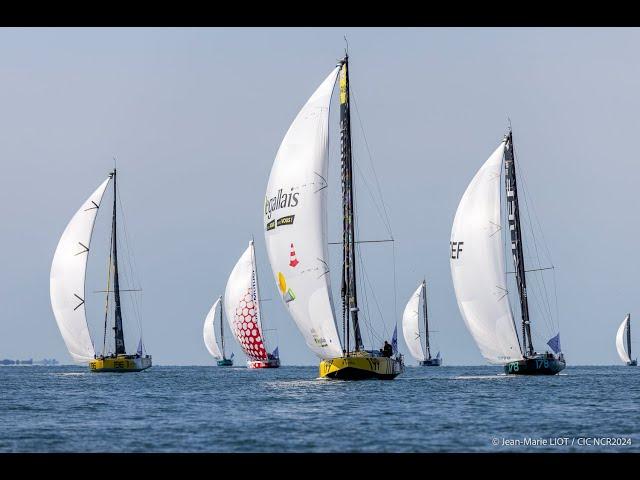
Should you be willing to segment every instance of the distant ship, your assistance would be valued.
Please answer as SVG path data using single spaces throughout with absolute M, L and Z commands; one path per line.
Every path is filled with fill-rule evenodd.
M 492 363 L 503 364 L 506 374 L 533 375 L 549 375 L 559 373 L 566 365 L 560 346 L 559 333 L 547 343 L 555 353 L 537 353 L 533 346 L 531 332 L 531 318 L 529 310 L 521 220 L 516 179 L 516 168 L 512 132 L 511 129 L 497 148 L 472 179 L 460 201 L 452 227 L 450 247 L 450 266 L 456 296 L 461 315 L 484 357 Z M 502 199 L 506 200 L 507 217 L 506 232 L 509 242 L 520 303 L 522 345 L 519 340 L 514 317 L 509 300 L 504 259 Z M 504 196 L 500 192 L 503 166 L 504 170 Z
M 247 366 L 252 369 L 261 368 L 278 368 L 280 364 L 279 352 L 277 347 L 270 354 L 267 348 L 267 340 L 264 334 L 263 316 L 261 310 L 254 245 L 253 239 L 235 265 L 228 279 L 225 290 L 224 303 L 227 319 L 232 332 L 248 359 Z
M 69 352 L 76 363 L 88 363 L 92 372 L 139 372 L 152 366 L 151 356 L 143 354 L 142 336 L 139 341 L 137 352 L 131 355 L 126 354 L 120 296 L 117 245 L 117 222 L 116 209 L 117 203 L 116 170 L 114 169 L 107 178 L 86 201 L 71 219 L 58 243 L 52 263 L 50 277 L 50 295 L 52 307 L 58 326 Z M 87 261 L 96 217 L 109 182 L 113 184 L 113 202 L 111 235 L 107 282 L 103 350 L 101 354 L 97 355 L 90 334 L 86 318 L 85 305 L 85 290 Z M 107 326 L 111 302 L 113 306 L 115 352 L 110 354 L 105 351 L 107 340 Z
M 354 186 L 354 165 L 352 157 L 351 118 L 351 94 L 349 84 L 348 56 L 345 55 L 308 100 L 290 126 L 279 148 L 271 170 L 265 197 L 264 214 L 265 239 L 271 267 L 283 301 L 309 347 L 321 360 L 319 367 L 319 377 L 346 380 L 369 379 L 392 379 L 404 371 L 402 357 L 391 346 L 386 350 L 365 350 L 361 330 L 362 316 L 357 296 L 356 273 L 357 267 Z M 340 291 L 344 346 L 338 334 L 329 278 L 327 228 L 327 212 L 329 113 L 332 93 L 339 77 L 342 210 L 342 267 Z
M 0 359 L 0 365 L 6 366 L 17 365 L 57 365 L 60 363 L 55 359 L 48 359 L 38 360 L 34 361 L 33 359 L 24 360 Z
M 616 346 L 618 354 L 622 361 L 628 366 L 637 366 L 637 359 L 631 359 L 631 332 L 630 313 L 628 313 L 620 325 L 616 335 Z
M 439 351 L 435 357 L 432 357 L 430 345 L 428 316 L 426 290 L 426 280 L 423 281 L 411 297 L 406 306 L 403 315 L 402 329 L 405 342 L 412 356 L 418 361 L 420 366 L 440 366 L 442 361 Z M 424 336 L 420 335 L 420 311 L 423 311 L 424 329 Z M 422 336 L 424 339 L 424 349 L 421 340 Z M 419 308 L 422 300 L 422 309 Z
M 208 351 L 217 361 L 217 366 L 233 366 L 233 352 L 228 359 L 225 354 L 224 328 L 223 313 L 223 308 L 222 297 L 219 297 L 213 305 L 205 319 L 203 330 L 204 343 Z M 220 347 L 217 342 L 215 325 L 218 318 L 220 334 Z M 215 314 L 219 310 L 219 316 Z

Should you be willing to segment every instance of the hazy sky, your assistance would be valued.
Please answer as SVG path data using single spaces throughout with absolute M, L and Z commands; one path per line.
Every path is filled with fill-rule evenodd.
M 256 240 L 262 294 L 266 321 L 276 329 L 283 364 L 318 364 L 279 299 L 264 247 L 262 212 L 264 194 L 275 153 L 294 116 L 344 53 L 344 35 L 349 36 L 351 83 L 396 240 L 397 307 L 394 298 L 391 244 L 364 247 L 367 268 L 387 327 L 377 326 L 382 338 L 389 338 L 395 318 L 424 275 L 429 283 L 429 311 L 437 332 L 435 339 L 447 364 L 485 364 L 458 311 L 451 279 L 448 253 L 451 224 L 460 198 L 471 178 L 501 140 L 511 117 L 517 153 L 555 265 L 563 349 L 570 364 L 618 364 L 613 335 L 626 312 L 639 311 L 636 246 L 639 233 L 636 192 L 640 169 L 636 151 L 640 124 L 639 65 L 640 29 L 447 28 L 409 29 L 338 28 L 102 29 L 0 29 L 0 258 L 0 358 L 52 357 L 71 362 L 49 305 L 49 272 L 53 253 L 66 223 L 118 160 L 119 185 L 141 286 L 145 342 L 156 364 L 212 364 L 202 340 L 202 321 L 253 233 Z M 386 238 L 386 232 L 363 188 L 359 190 L 361 238 Z M 91 324 L 99 326 L 103 297 L 87 293 Z M 370 164 L 361 133 L 355 132 L 355 157 L 364 170 Z M 337 179 L 337 112 L 332 113 L 332 176 Z M 88 293 L 103 288 L 104 255 L 94 257 L 101 272 L 87 286 Z M 136 323 L 124 320 L 130 351 L 134 349 Z M 233 345 L 239 365 L 245 356 Z M 109 223 L 104 211 L 97 222 Z M 334 292 L 339 291 L 334 267 Z M 334 187 L 332 205 L 338 205 Z

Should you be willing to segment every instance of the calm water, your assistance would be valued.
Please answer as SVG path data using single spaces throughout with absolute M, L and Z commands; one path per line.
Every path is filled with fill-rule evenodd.
M 267 451 L 300 452 L 357 451 L 370 452 L 494 452 L 498 451 L 537 452 L 640 452 L 640 367 L 567 367 L 563 375 L 551 377 L 506 377 L 495 367 L 470 367 L 410 368 L 394 381 L 347 382 L 318 380 L 316 367 L 288 367 L 260 371 L 243 368 L 191 367 L 155 367 L 138 374 L 92 374 L 79 367 L 20 366 L 0 368 L 0 452 L 96 452 L 262 452 Z M 546 446 L 493 446 L 492 441 L 528 439 L 553 443 Z M 607 442 L 606 437 L 631 439 L 631 445 L 580 446 L 580 442 Z

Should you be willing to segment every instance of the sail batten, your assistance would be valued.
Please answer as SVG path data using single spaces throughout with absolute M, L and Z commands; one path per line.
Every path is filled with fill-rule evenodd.
M 506 142 L 503 141 L 474 176 L 462 197 L 453 222 L 450 245 L 450 263 L 453 282 L 459 309 L 468 329 L 476 342 L 483 356 L 491 363 L 502 364 L 523 358 L 509 301 L 504 263 L 504 247 L 502 241 L 502 228 L 500 199 L 500 180 Z
M 71 219 L 64 231 L 60 239 L 53 257 L 50 275 L 50 299 L 56 321 L 67 348 L 74 361 L 80 363 L 88 362 L 94 359 L 95 351 L 87 323 L 85 305 L 85 280 L 87 263 L 95 219 L 104 194 L 110 180 L 111 176 L 100 185 L 84 203 Z
M 319 357 L 325 359 L 342 356 L 342 346 L 336 325 L 329 273 L 327 227 L 327 209 L 326 202 L 328 170 L 328 125 L 330 101 L 340 67 L 338 65 L 326 78 L 302 108 L 289 128 L 279 148 L 271 170 L 265 197 L 264 214 L 265 241 L 270 264 L 282 299 L 308 346 Z

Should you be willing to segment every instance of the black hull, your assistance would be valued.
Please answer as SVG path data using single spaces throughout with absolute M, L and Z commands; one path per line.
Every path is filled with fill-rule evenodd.
M 344 368 L 326 375 L 327 378 L 341 380 L 367 380 L 371 379 L 388 380 L 392 380 L 401 372 L 390 374 L 382 374 L 356 368 Z
M 504 366 L 505 373 L 509 375 L 556 375 L 566 367 L 566 361 L 553 357 L 533 357 L 514 362 L 509 363 Z
M 637 359 L 635 360 L 631 360 L 633 361 L 627 362 L 627 364 L 625 365 L 630 366 L 637 366 Z
M 438 358 L 433 358 L 427 360 L 421 361 L 420 360 L 419 365 L 424 367 L 429 366 L 441 366 L 442 359 Z

